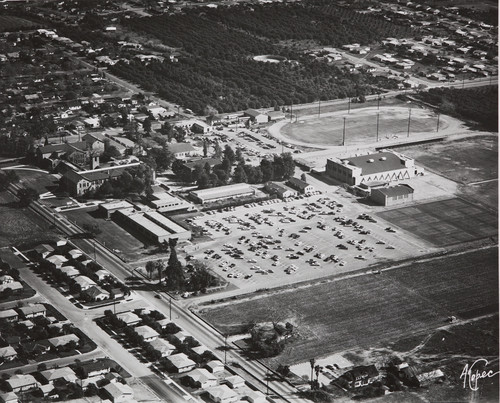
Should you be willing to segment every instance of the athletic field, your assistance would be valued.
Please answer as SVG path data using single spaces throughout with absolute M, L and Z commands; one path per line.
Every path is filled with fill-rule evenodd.
M 377 141 L 377 113 L 378 115 L 378 135 L 380 140 L 396 136 L 400 138 L 408 136 L 408 122 L 410 122 L 409 136 L 415 136 L 419 133 L 427 133 L 436 131 L 438 120 L 437 115 L 432 111 L 413 106 L 410 113 L 410 108 L 403 106 L 391 106 L 378 108 L 372 107 L 341 112 L 325 113 L 319 119 L 317 115 L 300 117 L 281 128 L 280 134 L 290 141 L 296 141 L 314 145 L 320 145 L 337 146 L 342 145 L 344 133 L 344 117 L 345 119 L 345 145 L 364 145 Z M 448 126 L 448 117 L 440 116 L 439 129 L 444 131 Z

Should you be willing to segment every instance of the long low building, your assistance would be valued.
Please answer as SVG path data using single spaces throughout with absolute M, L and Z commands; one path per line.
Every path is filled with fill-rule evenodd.
M 386 151 L 377 153 L 340 159 L 338 158 L 328 158 L 326 166 L 326 175 L 352 186 L 358 185 L 371 182 L 389 182 L 410 179 L 419 173 L 420 169 L 415 166 L 413 159 L 392 151 Z
M 131 209 L 125 209 L 117 210 L 114 215 L 117 221 L 121 222 L 154 243 L 160 244 L 172 238 L 175 238 L 179 240 L 189 240 L 191 237 L 191 232 L 175 223 L 156 211 L 144 212 L 138 212 L 133 208 Z
M 153 188 L 154 192 L 151 198 L 150 205 L 152 206 L 160 212 L 170 212 L 182 210 L 190 210 L 194 209 L 193 205 L 190 203 L 161 189 L 157 189 Z
M 198 202 L 202 204 L 223 200 L 242 197 L 246 196 L 255 195 L 256 191 L 253 187 L 249 185 L 244 183 L 236 184 L 200 190 L 190 192 L 191 197 Z

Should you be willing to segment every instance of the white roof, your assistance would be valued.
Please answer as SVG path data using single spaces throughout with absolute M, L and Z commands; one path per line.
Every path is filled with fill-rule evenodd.
M 183 353 L 178 353 L 180 354 L 175 354 L 168 357 L 167 360 L 171 362 L 171 364 L 177 368 L 183 368 L 196 365 L 195 364 L 195 362 L 190 359 Z
M 146 325 L 144 325 L 135 328 L 136 333 L 145 338 L 154 337 L 158 337 L 159 335 L 160 334 L 150 327 Z

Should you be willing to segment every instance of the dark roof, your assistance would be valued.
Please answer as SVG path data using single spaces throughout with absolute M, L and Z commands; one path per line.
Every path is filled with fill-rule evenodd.
M 293 177 L 291 177 L 288 181 L 289 185 L 298 189 L 303 190 L 307 187 L 310 186 L 308 183 L 301 180 L 297 178 Z
M 91 172 L 87 172 L 83 174 L 80 174 L 80 176 L 86 179 L 91 182 L 93 181 L 102 180 L 119 177 L 124 171 L 127 168 L 123 168 L 121 169 L 117 169 L 98 171 Z
M 367 366 L 358 366 L 347 372 L 343 375 L 344 377 L 349 378 L 355 379 L 368 377 L 371 378 L 375 377 L 379 375 L 379 373 L 375 366 L 376 365 L 371 365 Z
M 378 191 L 388 197 L 395 197 L 414 193 L 414 189 L 410 186 L 405 184 L 399 184 L 401 185 L 391 186 L 392 187 L 374 189 L 371 191 Z
M 349 161 L 349 165 L 358 167 L 362 169 L 362 174 L 365 175 L 395 170 L 404 168 L 404 161 L 397 155 L 391 152 L 379 152 L 381 153 L 372 154 L 356 157 L 342 159 L 342 161 Z M 368 161 L 373 160 L 373 163 Z
M 248 109 L 244 111 L 244 114 L 252 117 L 256 117 L 264 114 L 253 109 Z
M 200 165 L 203 166 L 208 163 L 211 167 L 218 165 L 222 163 L 221 159 L 217 158 L 201 158 L 201 159 L 189 161 L 184 165 L 190 169 L 194 169 L 196 165 Z
M 189 143 L 174 143 L 172 144 L 168 144 L 168 149 L 173 153 L 186 152 L 190 152 L 195 151 L 195 148 Z
M 51 153 L 55 151 L 62 152 L 67 152 L 67 151 L 75 149 L 84 150 L 88 147 L 86 142 L 75 142 L 73 143 L 67 143 L 53 144 L 39 147 L 38 150 L 43 154 Z

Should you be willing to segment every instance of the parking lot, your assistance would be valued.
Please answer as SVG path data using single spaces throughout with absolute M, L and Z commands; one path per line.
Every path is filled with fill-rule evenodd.
M 216 272 L 238 287 L 248 291 L 278 286 L 357 270 L 379 262 L 395 260 L 417 255 L 428 251 L 427 245 L 396 229 L 392 228 L 384 221 L 366 213 L 363 206 L 354 204 L 336 194 L 324 193 L 285 201 L 275 200 L 238 207 L 222 212 L 211 212 L 195 219 L 194 224 L 199 225 L 214 240 L 197 246 L 192 256 L 208 263 Z

